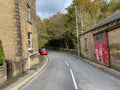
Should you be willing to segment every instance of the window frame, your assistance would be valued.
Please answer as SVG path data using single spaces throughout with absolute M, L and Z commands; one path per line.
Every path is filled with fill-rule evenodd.
M 29 51 L 33 49 L 32 44 L 32 33 L 30 32 L 28 32 L 28 49 Z
M 100 33 L 96 35 L 96 42 L 102 42 L 104 39 L 104 33 Z
M 29 5 L 27 3 L 27 21 L 30 22 L 31 22 L 31 9 Z
M 88 51 L 88 38 L 84 38 L 85 50 L 86 51 Z

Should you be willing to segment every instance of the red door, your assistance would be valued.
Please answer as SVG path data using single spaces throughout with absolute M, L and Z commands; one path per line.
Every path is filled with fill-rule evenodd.
M 96 57 L 99 63 L 107 66 L 110 66 L 109 60 L 109 56 L 108 47 L 107 36 L 106 32 L 102 32 L 104 33 L 101 33 L 94 35 L 95 47 L 95 49 Z

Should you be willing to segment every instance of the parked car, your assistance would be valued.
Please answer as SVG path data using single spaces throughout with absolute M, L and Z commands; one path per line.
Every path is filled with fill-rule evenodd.
M 45 47 L 40 47 L 38 51 L 40 53 L 42 49 L 45 49 Z
M 48 53 L 48 52 L 45 48 L 41 48 L 39 51 L 40 54 L 43 55 L 47 55 Z

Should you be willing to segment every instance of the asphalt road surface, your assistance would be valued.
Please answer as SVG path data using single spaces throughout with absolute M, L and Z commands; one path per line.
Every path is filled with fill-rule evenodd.
M 32 80 L 20 89 L 23 90 L 120 90 L 120 78 L 108 73 L 97 68 L 74 57 L 70 55 L 60 52 L 51 51 L 48 56 L 49 60 L 49 62 L 46 68 L 38 75 Z

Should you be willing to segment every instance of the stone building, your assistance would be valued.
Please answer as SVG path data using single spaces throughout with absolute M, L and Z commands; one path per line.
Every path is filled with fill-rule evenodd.
M 106 66 L 111 67 L 115 69 L 120 71 L 120 11 L 118 11 L 111 16 L 106 19 L 94 27 L 87 31 L 81 34 L 80 35 L 81 54 L 83 57 L 87 58 L 92 61 L 99 63 Z
M 37 58 L 38 46 L 37 32 L 36 25 L 36 0 L 0 0 L 0 36 L 1 41 L 2 39 L 3 45 L 3 46 L 5 54 L 5 61 L 7 64 L 7 73 L 8 77 L 11 76 L 16 76 L 20 74 L 28 69 L 30 69 L 31 66 L 39 62 L 39 59 Z

